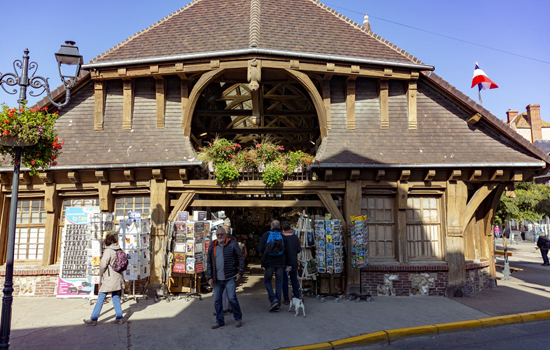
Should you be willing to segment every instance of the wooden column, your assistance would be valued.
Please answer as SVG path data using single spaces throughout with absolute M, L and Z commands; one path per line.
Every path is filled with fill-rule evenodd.
M 446 240 L 447 244 L 446 258 L 449 268 L 449 284 L 447 288 L 447 296 L 466 296 L 469 294 L 467 284 L 465 262 L 465 249 L 464 234 L 463 215 L 465 211 L 468 197 L 467 188 L 466 184 L 461 181 L 449 181 L 447 185 L 446 196 L 447 222 L 447 236 Z
M 380 102 L 381 124 L 381 129 L 389 129 L 389 81 L 386 79 L 380 79 L 379 82 L 379 98 Z
M 167 191 L 167 184 L 165 179 L 153 179 L 150 182 L 151 222 L 151 256 L 151 284 L 158 284 L 162 283 L 162 269 L 164 264 L 165 244 L 165 225 L 168 218 L 167 214 L 169 207 L 169 195 Z
M 165 125 L 165 109 L 166 101 L 165 86 L 165 82 L 162 76 L 158 76 L 154 76 L 156 83 L 156 128 L 164 129 Z
M 327 129 L 331 129 L 331 97 L 330 84 L 330 80 L 325 79 L 322 84 L 322 96 L 326 111 L 327 127 Z
M 114 212 L 114 203 L 113 199 L 111 195 L 111 190 L 109 180 L 108 171 L 104 170 L 99 170 L 95 172 L 95 176 L 98 182 L 99 203 L 100 211 L 103 213 Z
M 187 79 L 182 78 L 181 83 L 181 117 L 182 115 L 181 124 L 181 128 L 185 128 L 185 117 L 187 112 L 189 97 L 189 83 Z
M 410 170 L 403 170 L 400 179 L 397 183 L 397 232 L 396 253 L 397 251 L 396 257 L 399 262 L 408 262 L 408 248 L 407 225 L 407 211 L 409 186 L 408 179 L 410 175 Z
M 417 129 L 417 80 L 410 80 L 408 88 L 408 113 L 409 129 Z
M 355 77 L 349 77 L 346 83 L 346 95 L 347 117 L 347 129 L 352 130 L 356 129 L 355 109 L 356 93 L 356 82 Z
M 123 80 L 123 130 L 132 130 L 132 124 L 133 102 L 134 98 L 133 93 L 133 84 L 132 80 Z
M 94 117 L 94 130 L 103 130 L 104 117 L 105 95 L 106 97 L 105 90 L 105 82 L 101 81 L 94 81 L 94 98 L 95 102 Z
M 344 215 L 347 223 L 347 227 L 350 227 L 350 216 L 357 216 L 361 215 L 361 201 L 362 197 L 361 182 L 360 180 L 357 181 L 346 181 L 346 189 L 344 203 Z M 345 243 L 347 252 L 346 261 L 347 277 L 346 292 L 347 296 L 351 293 L 361 293 L 361 270 L 358 268 L 354 268 L 351 263 L 351 237 L 350 230 L 346 230 L 346 239 Z
M 46 222 L 42 261 L 42 266 L 47 266 L 55 263 L 56 257 L 56 245 L 59 241 L 60 237 L 57 237 L 58 229 L 58 223 L 60 207 L 59 204 L 59 197 L 57 192 L 55 183 L 45 183 L 45 195 L 44 193 L 46 216 Z

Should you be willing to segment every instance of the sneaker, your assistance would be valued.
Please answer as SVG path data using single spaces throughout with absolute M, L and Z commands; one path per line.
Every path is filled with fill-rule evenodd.
M 271 305 L 269 309 L 270 312 L 274 311 L 275 309 L 279 307 L 279 304 L 275 301 L 274 300 L 271 304 Z
M 285 305 L 289 305 L 290 303 L 290 301 L 288 300 L 284 300 L 283 303 Z
M 211 327 L 212 329 L 216 329 L 221 327 L 224 326 L 217 323 L 213 324 Z
M 125 322 L 124 318 L 119 318 L 121 319 L 116 319 L 112 321 L 112 323 L 121 324 L 125 323 Z
M 242 325 L 243 324 L 242 321 L 236 321 L 235 326 L 236 328 L 240 328 Z
M 280 306 L 278 303 L 276 307 L 273 311 L 274 312 L 279 312 L 280 310 Z
M 91 326 L 96 326 L 97 324 L 97 320 L 88 319 L 84 319 L 83 322 L 88 325 Z

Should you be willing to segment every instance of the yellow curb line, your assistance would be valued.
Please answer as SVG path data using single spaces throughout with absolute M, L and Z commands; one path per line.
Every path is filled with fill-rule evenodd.
M 444 323 L 438 324 L 388 330 L 375 332 L 334 341 L 302 346 L 280 349 L 281 350 L 329 350 L 354 346 L 370 343 L 385 342 L 389 343 L 400 338 L 432 334 L 437 334 L 468 329 L 481 328 L 510 324 L 546 320 L 550 319 L 550 310 L 539 311 L 484 318 L 464 321 Z

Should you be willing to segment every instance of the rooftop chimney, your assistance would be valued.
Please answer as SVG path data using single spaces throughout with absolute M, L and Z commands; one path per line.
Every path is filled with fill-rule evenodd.
M 518 111 L 509 110 L 505 113 L 507 114 L 507 123 L 510 124 L 515 121 L 516 118 L 518 114 Z
M 371 26 L 369 21 L 369 17 L 368 14 L 365 14 L 363 24 L 363 28 L 369 31 L 371 31 Z
M 537 140 L 541 140 L 542 138 L 541 118 L 540 113 L 540 104 L 531 104 L 526 107 L 529 121 L 531 126 L 531 130 L 532 142 L 534 142 Z

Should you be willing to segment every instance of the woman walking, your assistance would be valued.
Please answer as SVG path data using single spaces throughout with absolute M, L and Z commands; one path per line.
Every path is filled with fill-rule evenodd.
M 84 323 L 91 326 L 95 326 L 101 311 L 105 297 L 109 291 L 112 295 L 112 301 L 116 315 L 116 319 L 112 323 L 124 323 L 122 312 L 120 299 L 122 292 L 124 289 L 124 279 L 121 273 L 114 271 L 112 266 L 116 259 L 116 251 L 120 249 L 115 235 L 109 233 L 104 241 L 106 248 L 101 259 L 100 266 L 100 286 L 98 299 L 91 316 L 90 319 L 83 319 Z

